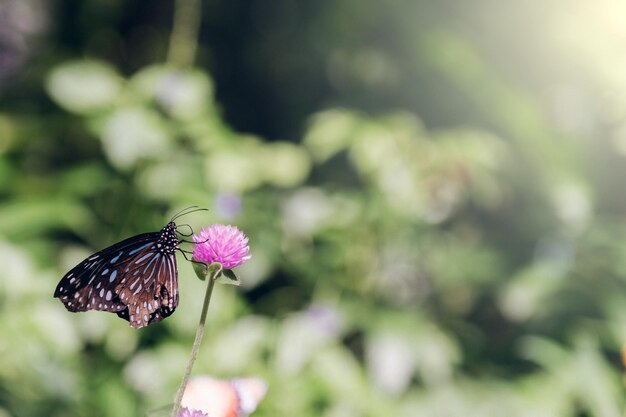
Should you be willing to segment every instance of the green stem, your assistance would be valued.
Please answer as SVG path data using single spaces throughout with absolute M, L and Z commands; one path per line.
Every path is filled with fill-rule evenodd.
M 169 45 L 167 56 L 167 62 L 180 67 L 186 67 L 192 65 L 194 60 L 198 43 L 198 35 L 201 19 L 201 4 L 200 0 L 176 0 L 173 25 Z
M 200 346 L 204 333 L 206 318 L 212 293 L 215 282 L 221 271 L 221 269 L 214 271 L 209 277 L 203 306 L 190 357 L 180 386 L 177 392 L 171 415 L 171 417 L 176 417 L 180 409 L 182 398 L 193 368 Z

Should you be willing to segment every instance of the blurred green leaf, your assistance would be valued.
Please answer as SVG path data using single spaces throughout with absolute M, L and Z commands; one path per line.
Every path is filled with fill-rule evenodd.
M 112 66 L 105 62 L 85 60 L 83 61 L 74 61 L 65 63 L 53 69 L 47 80 L 47 89 L 52 98 L 60 105 L 69 111 L 79 114 L 89 114 L 111 108 L 118 98 L 122 88 L 123 81 Z

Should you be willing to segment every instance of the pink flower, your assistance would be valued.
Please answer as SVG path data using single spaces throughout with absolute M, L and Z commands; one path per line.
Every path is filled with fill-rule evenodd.
M 198 235 L 194 234 L 193 238 L 196 245 L 193 252 L 193 259 L 206 264 L 210 264 L 216 262 L 220 263 L 224 269 L 231 269 L 242 264 L 247 260 L 251 258 L 249 254 L 248 237 L 236 227 L 228 225 L 215 224 L 206 228 L 202 228 Z
M 246 417 L 255 411 L 260 402 L 266 395 L 268 388 L 266 381 L 257 377 L 247 377 L 231 379 L 218 379 L 208 376 L 199 376 L 190 380 L 185 390 L 182 402 L 183 406 L 200 410 L 207 413 L 211 417 Z
M 183 408 L 178 412 L 177 417 L 207 417 L 209 416 L 205 413 L 199 410 L 191 409 L 187 408 Z

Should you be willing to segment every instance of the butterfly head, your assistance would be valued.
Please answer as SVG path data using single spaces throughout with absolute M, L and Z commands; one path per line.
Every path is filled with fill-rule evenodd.
M 170 222 L 161 229 L 159 238 L 156 245 L 159 252 L 170 255 L 175 253 L 178 248 L 179 241 L 176 234 L 176 230 L 177 226 L 174 222 Z

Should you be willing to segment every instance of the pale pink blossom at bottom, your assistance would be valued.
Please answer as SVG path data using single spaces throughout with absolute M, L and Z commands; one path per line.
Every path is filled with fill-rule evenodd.
M 178 412 L 177 417 L 207 417 L 209 416 L 205 413 L 199 410 L 191 409 L 187 408 L 183 408 Z
M 207 413 L 209 417 L 244 417 L 250 415 L 255 409 L 267 392 L 267 385 L 265 381 L 259 378 L 251 377 L 226 380 L 218 379 L 207 376 L 192 378 L 185 390 L 182 401 L 182 406 Z

